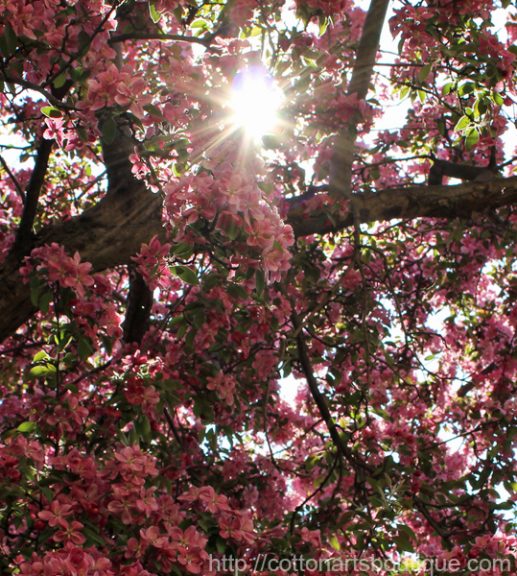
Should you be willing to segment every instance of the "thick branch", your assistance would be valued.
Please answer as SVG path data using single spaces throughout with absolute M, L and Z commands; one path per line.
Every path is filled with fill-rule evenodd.
M 132 173 L 132 164 L 130 160 L 130 156 L 134 151 L 137 143 L 133 135 L 131 121 L 127 114 L 116 114 L 115 110 L 107 108 L 99 112 L 99 123 L 102 136 L 101 139 L 102 151 L 108 179 L 108 194 L 119 193 L 125 194 L 127 190 L 130 190 L 141 186 Z M 105 134 L 105 128 L 108 123 L 112 124 L 113 135 L 110 141 L 106 141 Z
M 162 235 L 164 232 L 161 221 L 162 203 L 160 197 L 145 190 L 143 184 L 119 194 L 109 194 L 97 205 L 76 218 L 47 227 L 34 238 L 33 247 L 54 242 L 64 245 L 68 253 L 80 252 L 82 260 L 91 262 L 95 271 L 99 271 L 128 263 L 144 242 L 148 242 L 154 234 Z M 0 341 L 10 335 L 35 312 L 30 300 L 29 287 L 22 282 L 18 272 L 19 263 L 16 259 L 10 258 L 0 268 Z
M 150 313 L 153 301 L 153 294 L 142 276 L 136 269 L 134 265 L 129 266 L 130 281 L 129 292 L 127 302 L 127 309 L 125 319 L 123 324 L 124 338 L 125 342 L 132 342 L 140 344 L 149 326 Z
M 292 225 L 297 236 L 304 236 L 312 234 L 321 234 L 338 231 L 353 224 L 353 212 L 357 213 L 359 222 L 364 223 L 397 219 L 410 219 L 419 217 L 456 218 L 468 218 L 477 213 L 482 213 L 498 207 L 517 203 L 517 177 L 506 178 L 496 178 L 491 181 L 476 181 L 454 186 L 416 186 L 387 189 L 383 191 L 357 194 L 352 197 L 350 211 L 342 217 L 337 217 L 322 209 L 311 211 L 304 210 L 302 205 L 295 205 L 288 215 L 288 222 Z
M 439 159 L 435 159 L 433 165 L 430 170 L 428 178 L 428 183 L 432 185 L 441 184 L 444 176 L 466 180 L 492 180 L 498 173 L 496 166 L 491 166 L 485 167 L 456 163 Z
M 235 0 L 228 0 L 222 9 L 216 22 L 214 31 L 202 37 L 189 36 L 178 34 L 171 34 L 162 32 L 158 26 L 152 22 L 147 12 L 142 13 L 134 12 L 130 12 L 128 22 L 133 28 L 136 24 L 130 17 L 136 18 L 141 29 L 133 30 L 127 33 L 117 34 L 110 39 L 110 43 L 114 44 L 128 40 L 141 41 L 159 40 L 160 41 L 172 41 L 192 43 L 203 45 L 208 50 L 216 50 L 211 45 L 217 36 L 227 36 L 229 31 L 228 29 L 233 27 L 230 16 Z M 131 6 L 131 11 L 135 8 Z
M 351 79 L 347 92 L 349 96 L 356 95 L 358 102 L 364 100 L 367 94 L 375 63 L 375 59 L 379 46 L 381 34 L 387 11 L 389 0 L 372 0 L 367 14 L 359 44 Z M 357 131 L 357 126 L 362 118 L 358 109 L 349 119 L 346 127 L 338 132 L 330 170 L 330 194 L 334 197 L 342 197 L 349 198 L 351 194 L 352 167 Z
M 134 183 L 131 189 L 108 195 L 96 206 L 78 217 L 46 228 L 39 233 L 33 242 L 33 246 L 54 242 L 62 244 L 70 254 L 78 250 L 83 260 L 91 262 L 95 272 L 130 262 L 130 258 L 138 251 L 142 243 L 148 242 L 153 235 L 165 236 L 161 220 L 162 208 L 162 198 L 146 190 L 142 183 Z M 445 218 L 468 217 L 477 212 L 481 213 L 498 207 L 517 203 L 517 176 L 506 179 L 495 179 L 490 182 L 473 182 L 455 186 L 417 186 L 405 188 L 395 188 L 375 193 L 356 195 L 352 200 L 361 222 L 383 221 L 393 219 L 408 219 L 418 217 L 438 217 Z M 10 335 L 31 316 L 34 310 L 31 304 L 28 286 L 22 283 L 18 271 L 19 263 L 9 258 L 0 269 L 0 340 Z M 340 218 L 331 219 L 325 209 L 306 213 L 300 204 L 294 202 L 287 219 L 298 236 L 327 233 L 340 230 L 352 224 L 353 220 L 351 213 Z

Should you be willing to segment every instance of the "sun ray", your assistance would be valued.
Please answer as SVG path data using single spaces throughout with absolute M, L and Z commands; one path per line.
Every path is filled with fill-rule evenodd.
M 244 170 L 265 135 L 273 133 L 286 127 L 286 122 L 280 118 L 279 112 L 285 100 L 284 94 L 263 66 L 256 65 L 244 68 L 236 74 L 227 89 L 211 95 L 208 100 L 206 91 L 198 96 L 200 101 L 207 100 L 214 106 L 212 117 L 206 118 L 197 125 L 193 124 L 190 131 L 193 147 L 190 157 L 190 167 L 202 161 L 203 157 L 208 157 L 219 149 L 223 150 L 231 140 L 235 140 L 236 164 Z
M 263 68 L 256 66 L 245 69 L 237 74 L 233 83 L 229 105 L 231 112 L 230 121 L 236 126 L 240 128 L 253 140 L 258 140 L 275 129 L 279 123 L 279 118 L 278 114 L 283 101 L 283 93 Z

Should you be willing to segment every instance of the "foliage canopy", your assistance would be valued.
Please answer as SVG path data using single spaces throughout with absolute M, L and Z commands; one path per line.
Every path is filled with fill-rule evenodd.
M 397 572 L 421 572 L 423 558 L 456 559 L 464 570 L 472 558 L 515 560 L 510 509 L 515 485 L 511 423 L 514 416 L 516 297 L 514 266 L 517 187 L 509 148 L 515 104 L 516 14 L 505 0 L 372 0 L 370 4 L 348 0 L 0 0 L 0 332 L 1 398 L 0 405 L 0 573 L 25 575 L 143 576 L 214 573 L 212 558 L 286 557 L 403 560 Z M 248 92 L 237 116 L 230 105 L 245 75 L 259 79 Z M 258 115 L 275 93 L 279 119 Z M 497 564 L 483 574 L 503 574 Z

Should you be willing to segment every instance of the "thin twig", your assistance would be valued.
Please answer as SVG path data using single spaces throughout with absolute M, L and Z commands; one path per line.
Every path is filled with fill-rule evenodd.
M 21 78 L 15 78 L 7 75 L 3 72 L 4 81 L 8 83 L 18 85 L 24 88 L 32 90 L 37 92 L 44 96 L 48 101 L 51 104 L 56 108 L 64 110 L 73 110 L 74 107 L 62 101 L 47 90 L 39 85 Z
M 292 322 L 296 332 L 296 338 L 299 360 L 310 390 L 311 394 L 326 425 L 332 440 L 339 454 L 353 465 L 358 465 L 366 470 L 371 471 L 369 466 L 356 458 L 350 449 L 344 442 L 333 419 L 324 396 L 320 391 L 318 384 L 313 372 L 303 332 L 303 328 L 297 315 L 293 312 L 292 317 Z
M 18 181 L 10 169 L 7 163 L 4 158 L 0 155 L 0 162 L 6 171 L 8 175 L 12 181 L 15 187 L 18 194 L 19 195 L 23 202 L 25 202 L 25 194 Z
M 130 40 L 141 41 L 151 41 L 155 40 L 162 41 L 173 41 L 193 43 L 199 44 L 205 46 L 208 50 L 209 46 L 208 39 L 199 37 L 179 35 L 177 34 L 171 34 L 156 32 L 150 32 L 138 33 L 134 32 L 132 33 L 126 33 L 113 36 L 109 41 L 110 44 L 118 43 Z
M 181 447 L 182 445 L 182 441 L 180 437 L 174 424 L 173 419 L 167 407 L 164 407 L 163 412 L 167 421 L 168 424 L 176 440 Z

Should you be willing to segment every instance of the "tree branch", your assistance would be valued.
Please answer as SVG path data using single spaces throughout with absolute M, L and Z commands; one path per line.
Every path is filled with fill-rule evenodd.
M 40 143 L 37 152 L 34 168 L 26 191 L 23 211 L 21 221 L 16 236 L 15 242 L 13 248 L 13 252 L 18 258 L 25 255 L 31 243 L 32 230 L 37 211 L 38 202 L 41 189 L 43 185 L 54 140 L 48 140 L 43 138 Z
M 7 173 L 9 177 L 13 183 L 18 194 L 24 204 L 25 202 L 25 195 L 23 190 L 19 182 L 10 169 L 9 166 L 1 154 L 0 156 L 0 163 L 3 167 Z
M 318 383 L 313 372 L 311 362 L 309 357 L 301 323 L 297 315 L 293 311 L 292 318 L 293 327 L 295 328 L 298 357 L 310 391 L 320 414 L 326 425 L 333 443 L 337 451 L 341 456 L 352 464 L 360 464 L 364 466 L 362 462 L 356 460 L 353 453 L 343 441 L 328 407 L 325 397 L 319 389 Z
M 351 79 L 347 92 L 349 96 L 356 95 L 358 102 L 364 100 L 367 94 L 375 63 L 375 59 L 379 46 L 381 34 L 385 19 L 389 0 L 372 0 L 367 14 L 359 44 Z M 357 134 L 357 126 L 361 119 L 360 111 L 358 109 L 349 119 L 346 127 L 338 132 L 330 170 L 330 195 L 336 198 L 349 198 L 351 194 L 352 168 L 355 145 Z
M 124 341 L 140 344 L 149 326 L 149 318 L 153 300 L 153 294 L 147 285 L 143 277 L 136 269 L 135 264 L 129 264 L 130 283 L 127 301 L 127 307 L 125 319 L 122 326 L 124 335 Z
M 336 216 L 328 209 L 307 210 L 293 199 L 293 209 L 289 211 L 287 220 L 293 227 L 296 236 L 303 236 L 336 232 L 353 224 L 353 213 L 357 212 L 359 223 L 365 223 L 398 219 L 410 219 L 420 217 L 433 217 L 450 219 L 457 218 L 468 218 L 477 213 L 482 213 L 503 206 L 517 204 L 517 176 L 507 178 L 495 178 L 490 181 L 474 181 L 459 185 L 450 186 L 446 185 L 432 186 L 421 185 L 388 189 L 377 192 L 364 193 L 352 195 L 350 211 L 343 216 Z
M 22 78 L 17 78 L 9 76 L 2 70 L 3 80 L 9 84 L 17 85 L 24 88 L 37 92 L 44 96 L 48 101 L 51 104 L 56 108 L 63 110 L 73 110 L 74 107 L 64 102 L 58 97 L 38 84 L 33 83 Z
M 429 172 L 428 179 L 428 183 L 432 185 L 441 184 L 444 176 L 456 178 L 463 180 L 491 180 L 498 175 L 498 171 L 497 166 L 490 165 L 485 167 L 456 163 L 439 159 L 434 159 L 433 165 Z
M 109 108 L 104 108 L 98 115 L 101 134 L 101 142 L 104 162 L 108 180 L 108 193 L 111 194 L 119 192 L 125 194 L 127 190 L 141 188 L 141 184 L 134 176 L 132 172 L 132 165 L 130 158 L 138 144 L 133 135 L 133 130 L 130 117 L 126 113 L 120 114 L 116 114 L 114 110 Z M 111 139 L 107 141 L 105 135 L 105 127 L 107 123 L 111 123 L 114 133 Z
M 200 37 L 161 33 L 162 32 L 137 32 L 125 33 L 113 36 L 109 41 L 110 44 L 120 43 L 126 41 L 151 41 L 155 40 L 162 41 L 174 41 L 200 44 L 209 49 L 210 39 Z
M 165 233 L 162 223 L 162 197 L 148 191 L 141 182 L 133 181 L 131 187 L 116 194 L 109 194 L 95 206 L 79 216 L 68 221 L 48 226 L 35 237 L 31 247 L 56 242 L 63 245 L 70 254 L 78 250 L 83 260 L 91 262 L 95 272 L 129 263 L 132 256 L 155 235 L 164 239 Z M 471 182 L 456 186 L 415 186 L 354 195 L 351 202 L 361 222 L 388 221 L 392 219 L 410 219 L 418 217 L 465 218 L 503 206 L 517 204 L 517 176 L 505 179 L 497 178 L 489 182 Z M 18 272 L 19 262 L 8 259 L 0 268 L 0 340 L 9 336 L 34 313 L 28 286 L 22 283 Z M 341 217 L 333 218 L 327 210 L 321 209 L 307 212 L 302 204 L 293 200 L 287 219 L 297 236 L 335 232 L 353 224 L 352 211 Z
M 56 242 L 64 246 L 69 253 L 80 252 L 82 260 L 92 262 L 94 272 L 128 263 L 144 242 L 148 242 L 155 233 L 164 238 L 164 231 L 161 220 L 162 206 L 161 198 L 146 190 L 142 183 L 120 194 L 109 194 L 94 207 L 75 218 L 49 226 L 36 235 L 31 247 L 39 246 Z M 0 267 L 0 340 L 10 335 L 34 313 L 35 309 L 31 304 L 29 286 L 23 283 L 18 272 L 19 262 L 13 258 L 8 258 Z

